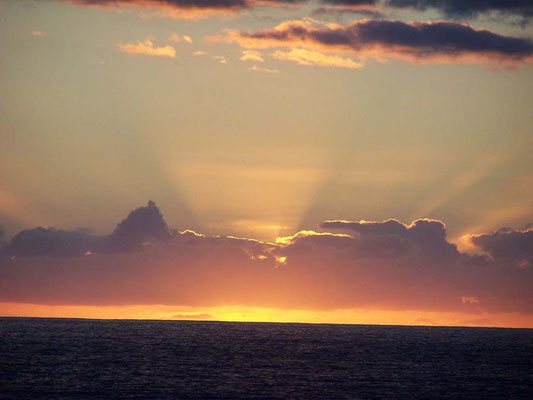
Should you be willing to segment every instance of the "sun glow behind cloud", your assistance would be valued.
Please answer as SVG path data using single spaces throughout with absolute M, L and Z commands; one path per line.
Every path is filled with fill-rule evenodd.
M 213 233 L 221 234 L 230 232 L 260 239 L 272 240 L 284 233 L 291 232 L 300 224 L 304 214 L 310 205 L 309 203 L 324 177 L 324 172 L 316 168 L 265 167 L 260 165 L 244 169 L 237 165 L 225 164 L 197 163 L 192 161 L 178 164 L 174 163 L 169 164 L 168 171 L 202 227 Z M 224 220 L 216 219 L 216 215 L 225 216 Z

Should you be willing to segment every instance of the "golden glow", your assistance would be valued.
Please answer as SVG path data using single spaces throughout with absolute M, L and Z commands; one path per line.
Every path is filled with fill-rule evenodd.
M 30 226 L 37 224 L 45 226 L 49 226 L 50 222 L 46 217 L 46 213 L 42 213 L 29 199 L 15 194 L 16 193 L 11 192 L 5 187 L 0 186 L 0 214 L 1 214 L 25 225 Z
M 282 309 L 236 306 L 221 306 L 200 308 L 164 305 L 93 306 L 69 306 L 65 305 L 57 306 L 14 303 L 0 303 L 0 316 L 85 318 L 102 319 L 147 319 L 170 320 L 201 320 L 247 322 L 323 323 L 344 324 L 408 325 L 457 326 L 485 326 L 500 327 L 533 328 L 533 319 L 528 315 L 513 313 L 476 314 L 460 313 L 419 311 L 414 310 L 402 311 L 354 309 L 320 310 Z
M 287 245 L 292 243 L 296 238 L 300 238 L 310 236 L 321 236 L 344 237 L 351 237 L 350 235 L 346 234 L 329 233 L 325 233 L 317 232 L 309 230 L 302 230 L 291 236 L 281 237 L 276 238 L 276 244 L 283 244 Z
M 287 260 L 287 257 L 283 256 L 277 257 L 276 255 L 276 262 L 279 264 L 285 264 Z
M 324 172 L 317 168 L 310 169 L 304 168 L 250 166 L 244 169 L 237 165 L 204 163 L 185 160 L 177 165 L 173 162 L 168 164 L 168 171 L 202 228 L 211 234 L 233 234 L 267 240 L 271 240 L 285 233 L 294 232 L 300 223 L 303 216 L 313 200 L 313 196 L 323 179 Z M 225 217 L 222 221 L 216 216 Z M 253 220 L 245 217 L 254 216 Z

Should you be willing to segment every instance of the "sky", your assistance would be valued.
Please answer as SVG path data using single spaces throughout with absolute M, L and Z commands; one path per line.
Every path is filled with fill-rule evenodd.
M 107 318 L 126 318 L 533 327 L 533 6 L 529 0 L 197 0 L 1 0 L 0 11 L 0 315 Z

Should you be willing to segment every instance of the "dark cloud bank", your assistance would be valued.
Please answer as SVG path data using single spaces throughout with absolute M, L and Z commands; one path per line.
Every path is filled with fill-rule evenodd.
M 407 9 L 420 11 L 433 10 L 448 18 L 462 19 L 475 18 L 482 14 L 495 14 L 516 16 L 525 20 L 530 19 L 533 15 L 533 2 L 529 0 L 322 0 L 321 3 L 326 6 L 334 7 L 341 11 L 348 12 L 357 12 L 375 9 L 375 10 L 396 9 Z
M 287 308 L 331 309 L 356 307 L 406 310 L 481 312 L 510 312 L 531 313 L 533 301 L 533 229 L 519 231 L 507 229 L 471 236 L 471 244 L 486 254 L 467 256 L 446 240 L 446 231 L 443 222 L 432 220 L 418 220 L 407 226 L 395 220 L 380 222 L 328 221 L 323 223 L 324 232 L 303 231 L 272 243 L 233 237 L 209 237 L 190 231 L 170 231 L 155 204 L 151 202 L 146 206 L 134 210 L 108 236 L 97 236 L 86 230 L 69 231 L 40 228 L 20 232 L 5 245 L 0 256 L 0 301 L 45 304 L 101 305 L 160 304 L 198 306 L 235 305 Z
M 151 200 L 146 207 L 142 207 L 130 212 L 126 219 L 119 223 L 115 229 L 110 235 L 101 237 L 95 235 L 88 229 L 80 229 L 73 231 L 68 231 L 59 229 L 38 227 L 38 228 L 22 231 L 13 237 L 10 243 L 3 250 L 11 256 L 75 256 L 84 255 L 88 252 L 94 252 L 111 253 L 138 250 L 147 240 L 166 240 L 170 235 L 166 224 L 159 210 Z
M 425 22 L 407 23 L 399 21 L 367 20 L 353 22 L 347 25 L 326 26 L 306 21 L 288 21 L 273 28 L 255 32 L 233 32 L 229 40 L 235 41 L 246 47 L 309 47 L 325 51 L 340 51 L 349 52 L 359 56 L 372 55 L 378 52 L 382 57 L 400 58 L 413 61 L 444 62 L 462 61 L 475 62 L 491 61 L 516 63 L 530 60 L 533 55 L 533 41 L 526 38 L 505 36 L 486 30 L 477 30 L 468 25 L 452 22 Z
M 533 16 L 533 2 L 529 0 L 385 0 L 386 5 L 399 8 L 409 8 L 419 10 L 435 9 L 441 12 L 448 17 L 459 17 L 463 18 L 474 17 L 481 13 L 494 12 L 509 14 L 513 14 L 525 17 L 529 17 Z

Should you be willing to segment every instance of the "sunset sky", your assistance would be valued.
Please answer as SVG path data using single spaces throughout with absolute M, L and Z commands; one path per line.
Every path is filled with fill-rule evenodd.
M 0 5 L 0 316 L 132 318 L 533 327 L 533 3 L 529 0 L 138 0 L 1 0 Z

